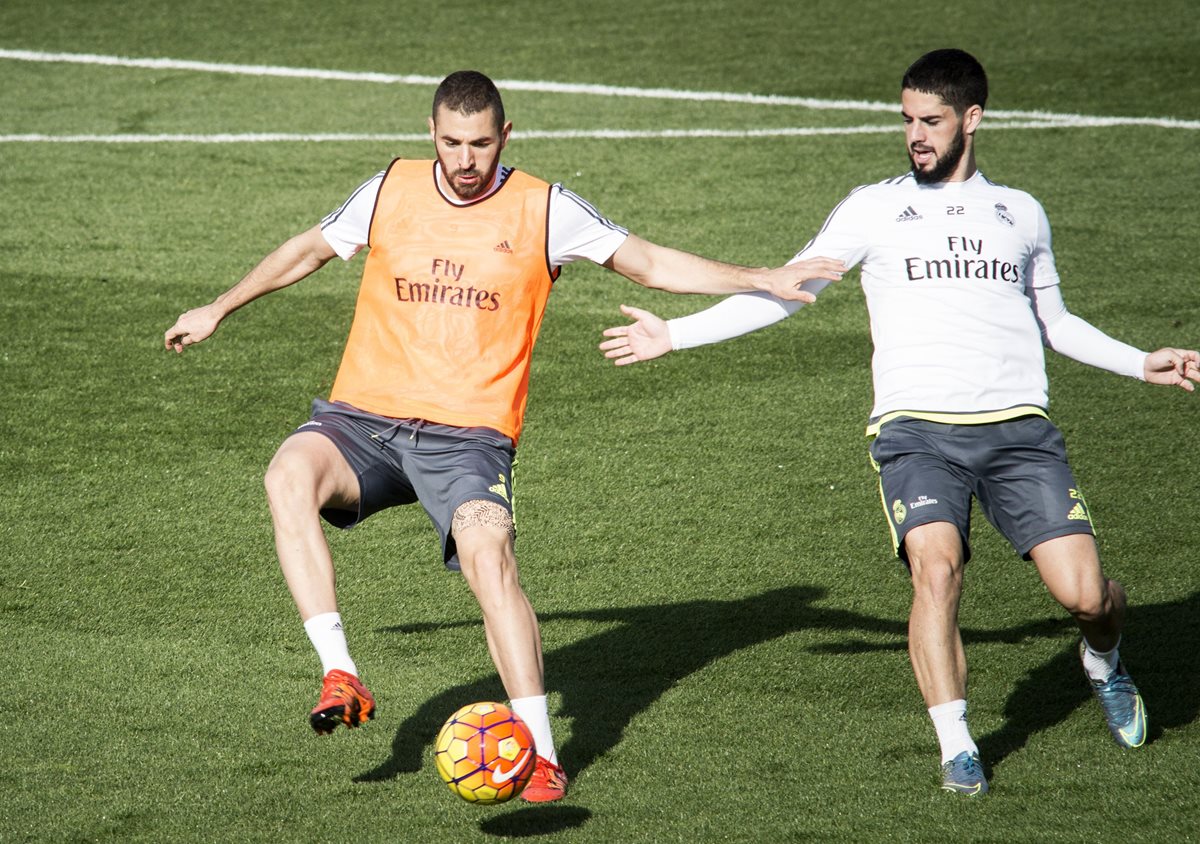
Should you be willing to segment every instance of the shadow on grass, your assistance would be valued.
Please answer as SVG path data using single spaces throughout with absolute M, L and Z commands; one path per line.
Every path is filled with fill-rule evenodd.
M 1121 654 L 1146 703 L 1150 726 L 1149 741 L 1153 741 L 1166 730 L 1191 725 L 1200 713 L 1200 591 L 1180 601 L 1130 607 Z M 1006 702 L 1004 726 L 977 741 L 982 757 L 991 768 L 1027 744 L 1030 737 L 1065 720 L 1075 709 L 1091 700 L 1091 691 L 1083 677 L 1077 653 L 1077 640 L 1075 636 L 1063 650 L 1022 678 Z M 1107 740 L 1101 712 L 1097 705 L 1095 712 L 1099 733 Z M 1071 631 L 1075 626 L 1065 619 L 1056 626 Z
M 525 808 L 484 820 L 479 826 L 484 833 L 500 837 L 512 838 L 533 837 L 553 834 L 569 829 L 583 826 L 591 817 L 591 812 L 581 807 L 559 805 L 543 806 Z
M 1150 717 L 1148 742 L 1152 742 L 1166 730 L 1190 725 L 1200 717 L 1200 591 L 1183 600 L 1130 607 L 1121 657 L 1137 683 Z M 1068 643 L 1049 660 L 1033 668 L 1019 681 L 1005 702 L 1003 726 L 977 740 L 981 756 L 990 770 L 1027 745 L 1031 737 L 1066 720 L 1078 707 L 1088 705 L 1093 696 L 1079 664 L 1077 626 L 1066 614 L 1000 630 L 962 629 L 963 644 L 1002 643 L 1017 645 L 1030 638 L 1068 638 Z M 907 643 L 885 644 L 859 639 L 815 646 L 813 653 L 858 654 L 888 650 L 906 651 Z M 1101 710 L 1095 706 L 1098 740 L 1109 741 Z
M 560 716 L 573 719 L 570 739 L 559 750 L 573 774 L 578 774 L 620 742 L 629 723 L 675 684 L 715 661 L 739 650 L 806 628 L 905 638 L 907 624 L 814 605 L 826 592 L 815 587 L 790 587 L 732 601 L 706 601 L 547 614 L 541 620 L 584 620 L 616 624 L 608 630 L 545 653 L 549 688 L 561 694 Z M 1200 594 L 1179 601 L 1129 608 L 1129 634 L 1122 651 L 1148 705 L 1152 740 L 1165 730 L 1192 724 L 1200 713 Z M 1066 616 L 1039 620 L 1000 630 L 963 629 L 964 643 L 1020 643 L 1028 639 L 1070 637 L 1070 643 L 1019 681 L 1004 705 L 1005 725 L 977 741 L 990 769 L 1027 744 L 1032 735 L 1055 726 L 1092 698 L 1078 662 L 1073 622 Z M 382 781 L 421 769 L 425 752 L 447 715 L 466 701 L 495 699 L 504 692 L 495 673 L 452 687 L 430 699 L 398 727 L 389 758 L 353 779 L 357 782 Z M 542 815 L 543 809 L 510 813 L 489 822 L 495 835 L 532 836 L 586 823 L 590 814 L 564 806 L 560 812 Z M 812 648 L 811 652 L 854 654 L 906 650 L 905 642 L 885 643 L 858 638 Z M 404 634 L 451 626 L 482 626 L 475 620 L 447 624 L 414 624 L 388 628 L 388 632 Z M 1097 707 L 1098 730 L 1108 739 Z
M 616 623 L 611 628 L 545 654 L 548 688 L 562 694 L 559 715 L 573 719 L 571 737 L 558 751 L 575 775 L 619 743 L 628 724 L 675 684 L 711 663 L 734 652 L 801 629 L 841 630 L 903 636 L 904 624 L 812 605 L 826 593 L 819 588 L 789 587 L 742 599 L 555 613 L 542 616 L 542 622 L 566 619 Z M 494 699 L 503 693 L 498 677 L 493 674 L 450 688 L 429 700 L 399 727 L 389 757 L 374 769 L 355 777 L 356 782 L 391 779 L 401 773 L 420 770 L 424 752 L 448 714 L 467 701 Z M 427 629 L 428 625 L 389 627 L 390 632 L 405 633 Z

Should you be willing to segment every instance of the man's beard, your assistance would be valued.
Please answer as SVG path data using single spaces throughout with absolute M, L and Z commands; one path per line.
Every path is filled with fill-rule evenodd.
M 908 153 L 914 177 L 919 184 L 931 184 L 943 182 L 952 174 L 957 167 L 965 151 L 965 133 L 960 129 L 953 139 L 943 155 L 939 157 L 933 168 L 927 171 L 920 170 L 913 159 L 911 148 Z
M 456 170 L 448 175 L 447 181 L 459 199 L 466 200 L 474 198 L 483 192 L 490 184 L 492 180 L 490 176 L 485 178 L 478 170 Z M 457 182 L 457 178 L 465 174 L 480 177 L 474 184 L 462 185 Z

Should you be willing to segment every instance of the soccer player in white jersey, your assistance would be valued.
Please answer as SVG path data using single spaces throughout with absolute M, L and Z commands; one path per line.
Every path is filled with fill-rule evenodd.
M 368 180 L 321 223 L 288 240 L 212 303 L 187 311 L 164 334 L 164 345 L 178 352 L 209 337 L 229 314 L 258 297 L 301 281 L 332 259 L 368 250 L 355 318 L 329 401 L 315 401 L 313 416 L 282 443 L 265 477 L 281 568 L 322 666 L 324 684 L 309 721 L 318 735 L 362 724 L 374 716 L 375 702 L 350 655 L 336 599 L 333 563 L 320 519 L 348 528 L 381 509 L 420 501 L 439 531 L 444 565 L 461 571 L 481 606 L 487 645 L 515 712 L 528 723 L 538 748 L 535 771 L 521 798 L 536 803 L 563 798 L 568 778 L 558 761 L 548 719 L 537 618 L 518 580 L 514 550 L 511 468 L 527 397 L 529 362 L 547 298 L 563 264 L 589 259 L 644 285 L 679 292 L 729 292 L 760 289 L 812 301 L 801 285 L 812 278 L 839 279 L 841 263 L 822 259 L 773 270 L 731 266 L 650 243 L 612 223 L 573 193 L 500 164 L 511 129 L 493 81 L 473 70 L 449 75 L 435 92 L 429 126 L 437 157 L 431 161 L 394 161 L 385 172 Z
M 1052 596 L 1076 619 L 1082 635 L 1080 658 L 1115 741 L 1124 748 L 1139 747 L 1147 737 L 1147 709 L 1117 653 L 1127 599 L 1121 585 L 1103 575 L 1087 507 L 1066 460 L 1062 437 L 1049 419 L 1043 345 L 1082 362 L 1149 382 L 1192 390 L 1200 374 L 1200 353 L 1168 347 L 1148 354 L 1111 338 L 1067 310 L 1061 297 L 1046 214 L 1032 195 L 992 183 L 975 167 L 974 140 L 987 99 L 987 77 L 977 60 L 961 50 L 937 50 L 918 59 L 902 78 L 901 103 L 911 172 L 851 192 L 794 260 L 826 255 L 860 267 L 872 332 L 874 404 L 867 431 L 896 552 L 910 570 L 914 591 L 909 624 L 910 659 L 941 746 L 942 789 L 971 796 L 987 792 L 988 782 L 966 720 L 966 663 L 957 619 L 964 567 L 969 557 L 969 516 L 972 497 L 1021 556 L 1033 561 Z M 753 293 L 732 296 L 706 311 L 666 322 L 641 309 L 622 308 L 636 322 L 606 330 L 601 349 L 620 366 L 669 352 L 723 340 L 778 322 L 802 304 Z M 816 294 L 829 283 L 819 280 L 804 286 Z

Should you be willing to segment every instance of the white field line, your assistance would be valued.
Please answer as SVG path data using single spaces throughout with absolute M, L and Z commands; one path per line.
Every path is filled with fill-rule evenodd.
M 439 84 L 439 77 L 176 60 L 0 49 L 0 59 L 218 73 L 263 77 L 280 77 L 426 86 Z M 724 102 L 814 109 L 896 113 L 897 105 L 888 103 L 656 88 L 638 88 L 544 81 L 496 80 L 501 89 L 615 97 Z M 27 134 L 0 135 L 0 143 L 210 143 L 391 141 L 398 142 L 427 140 L 427 134 L 351 134 L 216 133 L 212 134 L 155 134 L 61 135 Z M 824 127 L 730 130 L 719 129 L 639 130 L 608 129 L 514 132 L 514 138 L 539 139 L 740 138 L 869 134 L 896 131 L 897 125 L 882 126 Z M 1108 117 L 1033 111 L 988 111 L 992 128 L 1023 128 L 1139 126 L 1199 130 L 1200 122 L 1165 118 Z
M 53 135 L 29 133 L 0 136 L 0 143 L 99 143 L 122 144 L 174 143 L 224 144 L 237 143 L 392 142 L 396 143 L 429 141 L 428 133 L 375 134 L 349 133 L 268 133 L 162 134 L 101 134 Z M 513 140 L 639 139 L 718 138 L 726 139 L 784 137 L 837 136 L 872 134 L 899 134 L 899 125 L 883 126 L 866 125 L 851 127 L 792 127 L 738 130 L 734 129 L 638 130 L 618 129 L 513 131 Z M 1061 128 L 1072 125 L 1061 121 L 998 122 L 992 128 L 1033 129 L 1040 128 Z
M 272 66 L 233 64 L 157 58 L 134 58 L 88 54 L 56 53 L 0 49 L 0 59 L 56 63 L 70 63 L 165 70 L 182 70 L 264 77 L 281 77 L 407 85 L 435 86 L 441 82 L 441 77 Z M 507 90 L 660 99 L 714 101 L 860 111 L 896 111 L 894 104 L 863 101 L 842 101 L 765 95 L 641 88 L 554 82 L 550 81 L 496 80 L 497 87 Z

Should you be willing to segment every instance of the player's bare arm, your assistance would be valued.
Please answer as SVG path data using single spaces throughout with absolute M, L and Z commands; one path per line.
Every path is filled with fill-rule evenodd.
M 185 347 L 201 342 L 211 336 L 224 318 L 242 306 L 266 294 L 298 282 L 326 264 L 335 254 L 323 236 L 319 225 L 291 238 L 272 252 L 235 285 L 209 304 L 184 312 L 164 335 L 164 348 L 181 353 Z
M 817 279 L 838 281 L 846 269 L 841 261 L 825 258 L 814 258 L 773 269 L 743 267 L 715 261 L 682 251 L 657 245 L 631 234 L 604 265 L 641 285 L 674 293 L 717 294 L 757 291 L 770 293 L 781 299 L 805 302 L 815 301 L 814 294 L 800 288 L 804 282 Z
M 1167 347 L 1148 354 L 1144 364 L 1144 374 L 1146 382 L 1168 386 L 1177 386 L 1190 392 L 1195 391 L 1195 384 L 1200 381 L 1200 351 L 1180 349 Z

